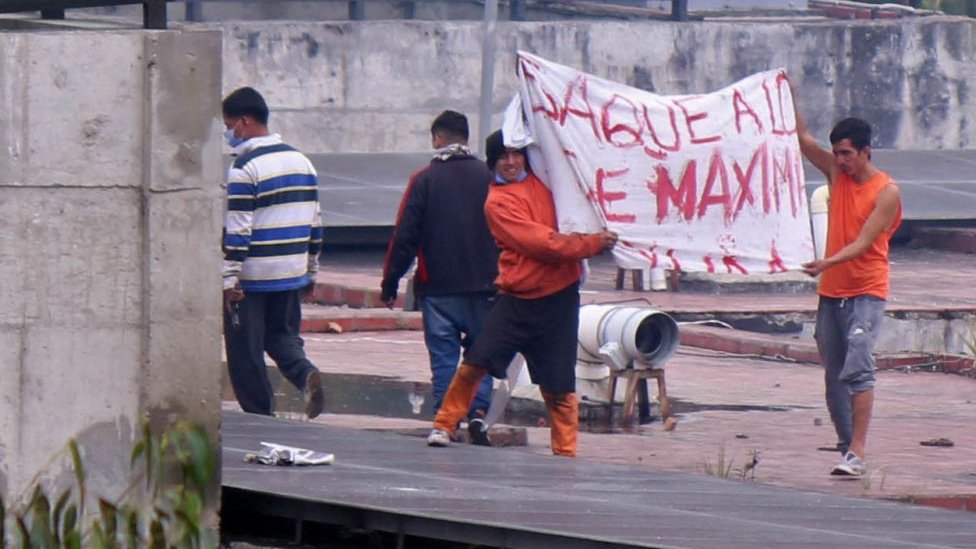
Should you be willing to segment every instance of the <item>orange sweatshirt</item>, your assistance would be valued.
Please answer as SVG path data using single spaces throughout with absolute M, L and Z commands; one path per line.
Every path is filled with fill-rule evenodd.
M 581 275 L 580 260 L 602 252 L 602 243 L 599 235 L 586 235 L 578 233 L 562 234 L 558 232 L 553 199 L 549 190 L 534 174 L 530 173 L 524 181 L 504 184 L 492 184 L 485 205 L 487 223 L 500 249 L 499 272 L 496 285 L 500 291 L 524 299 L 534 299 L 553 294 L 578 281 Z
M 865 253 L 855 259 L 830 267 L 822 273 L 819 286 L 820 295 L 837 298 L 845 298 L 863 295 L 872 295 L 886 300 L 889 292 L 889 240 L 901 222 L 901 209 L 892 225 L 884 230 Z M 831 185 L 826 252 L 827 257 L 837 252 L 856 239 L 868 217 L 874 209 L 877 197 L 883 188 L 892 183 L 890 176 L 882 171 L 866 182 L 860 185 L 844 173 L 840 173 Z

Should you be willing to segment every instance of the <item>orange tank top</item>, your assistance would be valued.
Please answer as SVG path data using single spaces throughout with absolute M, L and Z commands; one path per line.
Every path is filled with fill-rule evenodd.
M 830 267 L 822 273 L 819 285 L 819 294 L 826 297 L 845 298 L 863 295 L 872 295 L 886 300 L 889 292 L 889 240 L 900 224 L 902 213 L 900 205 L 896 217 L 891 226 L 881 232 L 865 253 L 855 259 Z M 837 174 L 831 186 L 826 251 L 826 256 L 831 256 L 856 239 L 867 219 L 874 209 L 877 197 L 881 190 L 892 183 L 891 177 L 882 171 L 861 185 L 844 173 Z

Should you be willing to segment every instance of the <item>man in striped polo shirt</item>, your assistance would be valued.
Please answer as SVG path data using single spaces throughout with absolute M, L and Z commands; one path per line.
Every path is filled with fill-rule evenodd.
M 316 173 L 309 159 L 267 129 L 269 110 L 262 96 L 253 88 L 243 87 L 228 95 L 222 102 L 225 139 L 236 157 L 227 177 L 227 205 L 223 244 L 224 332 L 229 374 L 238 401 L 244 412 L 273 415 L 274 399 L 264 360 L 265 351 L 274 360 L 283 376 L 304 393 L 306 415 L 312 419 L 322 412 L 324 402 L 321 377 L 316 367 L 306 358 L 300 333 L 302 295 L 314 282 L 323 235 Z

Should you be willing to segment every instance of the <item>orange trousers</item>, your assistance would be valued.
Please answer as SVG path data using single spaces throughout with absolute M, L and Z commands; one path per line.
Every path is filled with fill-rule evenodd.
M 454 376 L 434 421 L 434 428 L 441 430 L 453 435 L 456 426 L 468 411 L 482 379 L 488 372 L 484 369 L 463 363 L 457 370 Z M 575 392 L 553 393 L 541 391 L 551 422 L 551 445 L 553 454 L 574 457 L 577 451 L 579 415 Z

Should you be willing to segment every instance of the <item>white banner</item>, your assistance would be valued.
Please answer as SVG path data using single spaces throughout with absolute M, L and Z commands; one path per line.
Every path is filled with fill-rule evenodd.
M 552 188 L 561 232 L 593 232 L 605 227 L 621 235 L 613 254 L 619 266 L 627 268 L 661 267 L 691 272 L 740 273 L 772 273 L 798 269 L 801 263 L 814 259 L 802 163 L 789 84 L 783 70 L 761 72 L 716 92 L 702 95 L 662 96 L 609 81 L 519 51 L 519 95 L 534 142 L 528 157 L 533 170 Z

